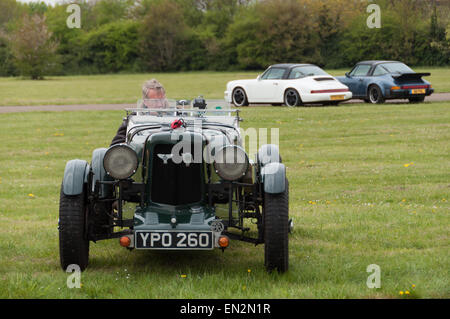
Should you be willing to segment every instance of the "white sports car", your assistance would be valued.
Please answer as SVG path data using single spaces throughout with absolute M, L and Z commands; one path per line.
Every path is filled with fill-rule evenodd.
M 229 81 L 225 92 L 225 99 L 228 103 L 232 103 L 236 106 L 240 107 L 255 103 L 267 103 L 275 105 L 279 105 L 284 104 L 291 107 L 298 106 L 309 103 L 316 103 L 337 105 L 341 102 L 352 98 L 352 94 L 349 88 L 317 66 L 310 64 L 278 64 L 270 66 L 263 74 L 254 79 Z

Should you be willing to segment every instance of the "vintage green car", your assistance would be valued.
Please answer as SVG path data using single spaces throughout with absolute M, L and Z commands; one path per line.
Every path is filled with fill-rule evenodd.
M 175 105 L 174 107 L 151 109 L 146 108 L 126 109 L 128 122 L 126 141 L 107 148 L 100 148 L 93 151 L 91 163 L 77 159 L 67 162 L 60 192 L 59 231 L 60 261 L 64 271 L 69 265 L 76 264 L 83 270 L 88 266 L 90 241 L 118 238 L 120 245 L 129 249 L 190 250 L 211 250 L 215 248 L 224 249 L 230 245 L 230 239 L 265 245 L 265 266 L 268 271 L 277 270 L 282 273 L 288 270 L 288 233 L 292 230 L 293 224 L 288 215 L 288 184 L 285 167 L 281 162 L 278 146 L 272 144 L 262 145 L 255 156 L 255 160 L 250 160 L 242 145 L 241 139 L 239 110 L 217 107 L 204 109 Z

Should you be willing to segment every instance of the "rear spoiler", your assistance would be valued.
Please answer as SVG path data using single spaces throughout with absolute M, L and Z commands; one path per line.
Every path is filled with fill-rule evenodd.
M 430 73 L 402 73 L 404 74 L 396 75 L 392 75 L 393 78 L 397 80 L 418 80 L 422 78 L 424 76 L 429 76 L 432 74 Z

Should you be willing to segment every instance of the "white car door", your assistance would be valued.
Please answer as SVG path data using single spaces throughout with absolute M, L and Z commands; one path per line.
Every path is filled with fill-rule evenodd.
M 259 79 L 251 84 L 248 90 L 249 101 L 258 103 L 265 102 L 276 102 L 281 93 L 280 94 L 281 86 L 281 82 L 286 69 L 282 68 L 271 68 L 264 73 Z

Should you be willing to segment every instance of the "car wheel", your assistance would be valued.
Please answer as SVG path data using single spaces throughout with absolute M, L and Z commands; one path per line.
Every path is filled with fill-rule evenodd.
M 284 104 L 289 107 L 293 107 L 302 105 L 302 102 L 299 93 L 294 89 L 289 89 L 285 91 L 284 98 Z
M 86 216 L 87 206 L 85 200 L 85 190 L 79 195 L 65 195 L 61 185 L 59 216 L 59 237 L 60 259 L 61 266 L 65 272 L 69 265 L 74 264 L 79 266 L 82 272 L 87 267 L 89 258 L 89 241 L 85 235 Z
M 373 86 L 370 86 L 368 91 L 370 104 L 371 103 L 374 104 L 381 104 L 385 102 L 385 99 L 380 88 L 376 85 L 371 85 Z
M 234 105 L 238 107 L 247 106 L 249 105 L 246 93 L 245 93 L 244 89 L 240 88 L 237 88 L 233 90 L 232 98 L 233 102 Z
M 289 214 L 289 209 L 288 205 L 289 201 L 289 186 L 287 178 L 286 180 L 286 188 L 284 192 L 279 194 L 275 194 L 265 193 L 264 198 L 264 231 L 265 253 L 265 268 L 270 272 L 275 269 L 280 273 L 288 271 L 289 258 L 288 245 L 288 235 L 290 227 Z
M 417 97 L 413 98 L 409 98 L 409 102 L 412 103 L 420 103 L 424 102 L 425 98 L 426 97 Z

